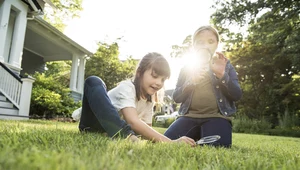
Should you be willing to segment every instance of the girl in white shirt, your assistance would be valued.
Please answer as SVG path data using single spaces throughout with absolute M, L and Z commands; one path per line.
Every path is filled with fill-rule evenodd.
M 162 88 L 166 79 L 170 77 L 170 68 L 166 59 L 161 54 L 153 52 L 146 55 L 142 58 L 139 64 L 134 77 L 133 80 L 127 80 L 122 82 L 116 87 L 107 93 L 105 84 L 99 77 L 93 76 L 89 77 L 85 80 L 82 107 L 82 113 L 79 126 L 80 131 L 106 133 L 113 138 L 117 136 L 124 137 L 124 138 L 128 137 L 134 141 L 139 139 L 134 135 L 137 133 L 145 138 L 155 142 L 183 142 L 195 147 L 195 141 L 192 139 L 185 136 L 178 139 L 172 140 L 161 134 L 151 127 L 152 123 L 153 104 L 152 95 Z

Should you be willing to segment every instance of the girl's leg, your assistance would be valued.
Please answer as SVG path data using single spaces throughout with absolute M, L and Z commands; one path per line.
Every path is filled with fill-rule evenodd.
M 211 144 L 211 145 L 216 146 L 231 147 L 232 141 L 232 128 L 231 124 L 228 120 L 221 118 L 210 118 L 202 125 L 201 130 L 201 137 L 209 136 L 214 135 L 220 135 L 221 137 L 219 140 Z
M 117 111 L 112 104 L 107 94 L 106 87 L 103 81 L 99 78 L 95 76 L 91 76 L 85 80 L 82 107 L 82 113 L 80 121 L 79 128 L 81 131 L 102 132 L 106 132 L 111 137 L 119 135 L 126 138 L 129 134 L 134 134 L 129 125 L 125 121 L 121 119 Z
M 189 137 L 195 140 L 195 141 L 199 139 L 200 139 L 201 128 L 201 124 L 200 121 L 194 118 L 184 117 L 180 117 L 174 122 L 173 122 L 164 134 L 167 137 L 173 140 L 176 139 L 181 138 L 179 137 L 185 136 Z

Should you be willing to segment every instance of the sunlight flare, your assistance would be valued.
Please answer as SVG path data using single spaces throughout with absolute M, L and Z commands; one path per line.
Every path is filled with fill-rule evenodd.
M 193 71 L 196 71 L 196 69 L 202 69 L 206 66 L 205 65 L 204 59 L 198 56 L 197 55 L 194 51 L 191 51 L 187 53 L 183 56 L 183 64 L 185 65 Z

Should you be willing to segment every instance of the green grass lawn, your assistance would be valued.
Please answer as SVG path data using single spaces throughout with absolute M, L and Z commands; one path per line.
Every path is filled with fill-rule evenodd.
M 193 148 L 183 144 L 152 143 L 145 141 L 137 143 L 133 143 L 123 140 L 112 140 L 99 134 L 82 134 L 78 132 L 77 123 L 68 123 L 32 120 L 28 121 L 2 121 L 0 123 L 0 170 L 31 169 L 47 169 L 51 170 L 58 169 L 64 170 L 71 169 L 90 170 L 94 169 L 101 170 L 115 169 L 119 170 L 124 169 L 128 170 L 135 169 L 144 170 L 153 169 L 169 169 L 171 170 L 176 169 L 180 170 L 185 169 L 189 170 L 198 169 L 260 169 L 289 169 L 293 170 L 300 169 L 300 138 L 266 136 L 262 135 L 233 134 L 233 145 L 231 149 L 219 148 L 206 146 Z M 163 133 L 165 128 L 156 128 L 159 132 Z

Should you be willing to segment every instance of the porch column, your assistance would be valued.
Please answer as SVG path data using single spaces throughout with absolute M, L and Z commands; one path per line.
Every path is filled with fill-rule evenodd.
M 13 66 L 20 68 L 23 50 L 25 35 L 27 23 L 27 14 L 28 6 L 24 3 L 19 3 L 18 8 L 15 24 L 13 36 L 11 47 L 11 51 L 9 63 Z
M 80 58 L 79 70 L 78 75 L 77 90 L 79 93 L 83 94 L 84 79 L 85 69 L 85 64 L 86 58 L 83 56 L 81 57 Z
M 77 91 L 77 86 L 78 70 L 78 56 L 77 54 L 73 54 L 72 61 L 71 75 L 70 80 L 70 89 L 73 91 Z
M 7 32 L 9 20 L 10 13 L 11 7 L 11 3 L 10 5 L 9 1 L 4 1 L 1 6 L 0 11 L 0 44 L 0 62 L 4 62 L 5 60 L 4 61 L 5 56 L 4 55 L 5 49 L 5 45 Z
M 32 90 L 32 86 L 35 79 L 31 77 L 26 77 L 28 78 L 22 78 L 22 82 L 21 95 L 20 100 L 19 115 L 22 116 L 29 116 L 30 106 L 31 96 Z

